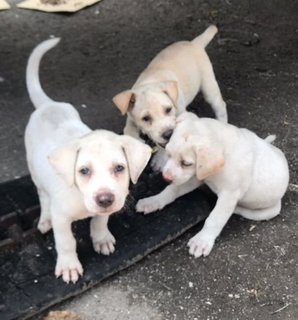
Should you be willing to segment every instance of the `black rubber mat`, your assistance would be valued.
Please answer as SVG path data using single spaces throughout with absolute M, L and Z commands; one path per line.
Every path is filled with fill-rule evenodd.
M 33 184 L 29 176 L 0 185 L 0 288 L 1 292 L 0 303 L 0 319 L 26 319 L 59 302 L 87 290 L 109 276 L 135 263 L 157 248 L 172 240 L 206 217 L 215 202 L 214 196 L 206 189 L 197 190 L 179 199 L 160 212 L 145 216 L 134 211 L 135 200 L 148 195 L 155 194 L 165 186 L 163 182 L 159 176 L 146 174 L 137 185 L 132 187 L 131 195 L 124 211 L 111 217 L 109 225 L 111 231 L 117 240 L 115 253 L 110 256 L 99 255 L 93 251 L 91 240 L 89 234 L 89 219 L 74 223 L 73 230 L 77 240 L 77 249 L 79 257 L 84 269 L 84 276 L 75 284 L 66 284 L 60 279 L 56 280 L 54 273 L 56 257 L 52 233 L 42 235 L 36 230 L 36 225 L 39 214 L 38 198 Z

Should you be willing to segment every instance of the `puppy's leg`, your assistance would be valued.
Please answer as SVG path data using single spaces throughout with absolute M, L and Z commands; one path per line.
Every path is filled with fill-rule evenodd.
M 137 139 L 141 141 L 141 142 L 145 142 L 140 138 L 140 133 L 137 127 L 132 119 L 128 116 L 126 120 L 126 124 L 123 131 L 124 135 L 128 135 Z
M 67 284 L 71 280 L 74 284 L 78 280 L 79 276 L 83 274 L 83 269 L 81 264 L 77 256 L 76 249 L 76 242 L 74 238 L 72 233 L 71 226 L 72 221 L 62 212 L 57 212 L 56 210 L 55 214 L 52 214 L 52 222 L 54 234 L 56 248 L 57 254 L 57 261 L 55 271 L 56 278 L 62 276 L 62 278 Z
M 204 76 L 202 77 L 201 90 L 203 94 L 205 99 L 211 106 L 218 120 L 223 122 L 226 123 L 228 122 L 227 110 L 226 109 L 226 104 L 223 99 L 217 82 L 211 65 L 210 64 L 210 69 L 209 67 L 205 69 Z
M 106 255 L 113 253 L 115 249 L 113 245 L 117 242 L 116 241 L 114 237 L 111 233 L 108 228 L 108 221 L 109 217 L 107 216 L 96 216 L 91 219 L 90 228 L 90 232 L 93 244 L 94 250 L 99 253 Z
M 238 214 L 246 218 L 247 219 L 258 221 L 267 220 L 269 220 L 275 217 L 280 214 L 281 206 L 281 199 L 277 204 L 271 207 L 263 209 L 254 210 L 245 208 L 238 206 L 235 208 L 235 212 L 234 213 Z
M 201 182 L 196 179 L 198 178 L 194 177 L 182 185 L 175 185 L 171 184 L 165 188 L 162 192 L 154 196 L 153 196 L 139 200 L 136 206 L 136 212 L 142 212 L 146 214 L 159 210 L 160 210 L 172 202 L 179 197 L 192 191 L 200 186 Z
M 166 154 L 165 149 L 161 148 L 159 148 L 157 152 L 153 157 L 150 164 L 152 169 L 156 172 L 162 171 L 163 168 L 168 159 Z
M 38 191 L 39 198 L 40 204 L 40 216 L 37 228 L 39 229 L 41 233 L 45 233 L 49 231 L 52 227 L 51 221 L 50 206 L 50 198 L 48 194 L 46 192 L 39 188 Z
M 225 192 L 219 195 L 216 205 L 205 222 L 202 230 L 189 240 L 188 245 L 190 254 L 196 257 L 205 256 L 209 255 L 213 247 L 215 240 L 220 233 L 227 222 L 233 213 L 237 203 L 238 199 L 234 194 Z

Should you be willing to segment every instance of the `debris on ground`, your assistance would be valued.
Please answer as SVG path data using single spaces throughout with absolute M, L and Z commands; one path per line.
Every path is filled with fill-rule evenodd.
M 90 6 L 102 0 L 83 0 L 85 1 L 77 0 L 25 0 L 17 5 L 17 7 L 25 9 L 37 10 L 41 11 L 50 12 L 75 12 L 80 10 L 88 6 Z
M 43 319 L 45 320 L 82 320 L 79 314 L 73 311 L 65 310 L 61 311 L 50 311 L 48 315 Z
M 10 8 L 10 5 L 4 0 L 0 0 L 0 10 L 6 10 Z

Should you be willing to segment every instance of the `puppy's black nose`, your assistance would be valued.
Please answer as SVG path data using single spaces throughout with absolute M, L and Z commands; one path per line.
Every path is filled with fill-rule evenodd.
M 99 207 L 107 208 L 107 207 L 111 206 L 115 199 L 115 196 L 111 193 L 103 193 L 98 195 L 97 195 L 95 199 L 96 202 Z
M 170 139 L 173 133 L 173 129 L 169 129 L 165 131 L 164 131 L 162 135 L 162 138 L 167 141 Z

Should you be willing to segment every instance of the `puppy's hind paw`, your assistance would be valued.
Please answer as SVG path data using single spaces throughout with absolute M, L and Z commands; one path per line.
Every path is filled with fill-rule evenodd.
M 227 123 L 228 123 L 228 118 L 227 113 L 220 113 L 217 117 L 217 118 L 220 122 Z
M 98 253 L 100 253 L 104 255 L 108 255 L 112 254 L 115 250 L 115 246 L 116 241 L 114 237 L 110 232 L 108 229 L 106 233 L 103 237 L 92 238 L 94 250 Z
M 37 227 L 40 232 L 44 234 L 51 230 L 52 226 L 51 221 L 50 219 L 45 219 L 47 220 L 40 220 Z
M 187 245 L 189 248 L 189 253 L 195 257 L 196 258 L 203 256 L 208 256 L 210 253 L 213 247 L 215 239 L 201 232 L 197 233 L 194 237 L 190 239 Z

